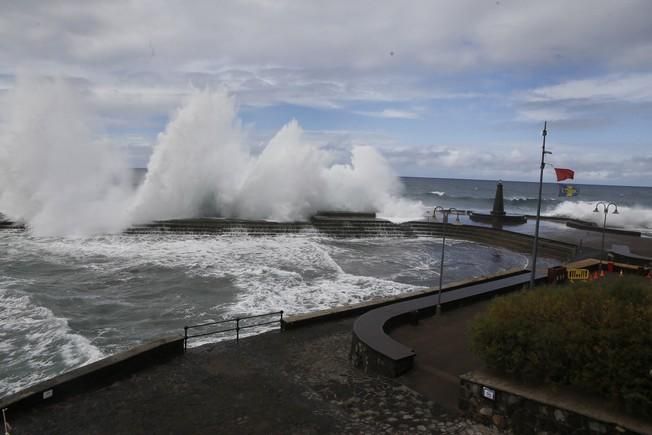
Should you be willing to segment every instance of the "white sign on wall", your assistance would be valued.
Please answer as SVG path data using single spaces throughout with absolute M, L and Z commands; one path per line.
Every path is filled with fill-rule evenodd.
M 483 387 L 482 394 L 483 392 L 483 397 L 484 397 L 490 400 L 495 400 L 495 390 L 492 389 L 487 387 Z

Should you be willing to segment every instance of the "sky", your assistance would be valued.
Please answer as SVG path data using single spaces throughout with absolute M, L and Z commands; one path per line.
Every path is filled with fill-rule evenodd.
M 101 120 L 102 134 L 128 152 L 131 166 L 145 168 L 157 136 L 194 88 L 226 88 L 234 97 L 251 146 L 262 147 L 283 125 L 296 118 L 309 140 L 345 161 L 353 144 L 371 144 L 386 157 L 398 175 L 538 181 L 543 123 L 548 121 L 547 160 L 554 166 L 575 169 L 578 183 L 652 186 L 652 2 L 648 0 L 526 0 L 378 1 L 240 0 L 152 1 L 0 0 L 0 129 L 3 124 L 3 100 L 21 74 L 63 78 L 82 91 Z M 547 169 L 544 180 L 554 182 L 552 169 Z

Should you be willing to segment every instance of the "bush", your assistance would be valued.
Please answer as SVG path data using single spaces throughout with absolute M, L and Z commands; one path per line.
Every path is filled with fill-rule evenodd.
M 523 380 L 572 386 L 619 402 L 628 413 L 652 418 L 652 281 L 641 277 L 625 276 L 605 280 L 546 287 L 531 291 L 527 291 L 498 298 L 491 303 L 486 313 L 475 320 L 472 327 L 473 348 L 489 367 Z

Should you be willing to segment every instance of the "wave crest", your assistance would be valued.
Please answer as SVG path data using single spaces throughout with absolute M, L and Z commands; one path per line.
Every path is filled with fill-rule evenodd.
M 639 206 L 618 206 L 619 214 L 615 215 L 610 212 L 607 217 L 607 226 L 623 227 L 636 229 L 648 233 L 652 228 L 652 209 Z M 592 212 L 595 208 L 595 202 L 581 201 L 564 201 L 546 214 L 557 217 L 564 217 L 583 220 L 602 226 L 604 217 L 602 210 L 598 213 Z
M 237 115 L 235 102 L 225 91 L 195 89 L 158 137 L 143 184 L 135 191 L 131 189 L 125 157 L 117 146 L 96 139 L 97 133 L 91 128 L 93 115 L 84 104 L 83 95 L 62 81 L 19 81 L 10 102 L 9 133 L 0 136 L 0 207 L 11 220 L 23 221 L 38 235 L 84 235 L 119 232 L 134 223 L 159 219 L 216 216 L 285 221 L 305 219 L 319 210 L 374 211 L 390 215 L 414 215 L 421 203 L 401 198 L 402 184 L 383 156 L 370 146 L 352 147 L 350 163 L 333 165 L 333 155 L 305 141 L 299 122 L 292 120 L 275 135 L 259 155 L 251 154 Z

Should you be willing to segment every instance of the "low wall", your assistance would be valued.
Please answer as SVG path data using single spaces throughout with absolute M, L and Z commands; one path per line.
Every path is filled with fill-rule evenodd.
M 317 323 L 356 316 L 363 314 L 368 311 L 391 304 L 404 301 L 411 300 L 438 293 L 438 288 L 429 288 L 410 293 L 378 298 L 363 302 L 330 308 L 328 309 L 301 314 L 292 315 L 284 317 L 282 321 L 282 329 L 287 330 L 310 325 Z M 449 283 L 442 287 L 442 292 L 450 291 L 474 284 L 521 274 L 523 273 L 523 269 L 519 268 L 514 268 L 505 271 Z
M 579 435 L 618 434 L 626 435 L 635 434 L 652 434 L 652 425 L 615 411 L 609 404 L 599 400 L 570 394 L 544 387 L 538 388 L 525 386 L 484 373 L 474 372 L 460 376 L 459 408 L 467 416 L 486 425 L 494 426 L 502 430 L 509 430 L 518 435 L 535 435 L 539 434 L 556 435 L 575 434 Z
M 125 377 L 140 369 L 168 360 L 184 352 L 184 337 L 167 337 L 155 340 L 70 371 L 40 383 L 14 394 L 4 398 L 0 402 L 0 409 L 9 408 L 12 415 L 41 404 L 55 402 L 71 395 L 105 386 L 120 378 Z
M 497 279 L 491 279 L 465 286 L 442 293 L 441 298 L 436 294 L 392 304 L 369 311 L 357 319 L 353 326 L 352 341 L 350 356 L 353 366 L 367 372 L 374 372 L 390 377 L 396 377 L 411 369 L 416 355 L 413 350 L 391 338 L 388 333 L 393 327 L 410 321 L 417 322 L 421 318 L 435 315 L 439 302 L 442 310 L 453 308 L 458 305 L 468 303 L 473 300 L 490 297 L 506 292 L 519 289 L 529 282 L 530 275 L 526 270 L 519 273 Z M 547 279 L 546 273 L 540 273 L 537 278 L 536 283 Z
M 406 352 L 403 356 L 391 358 L 384 354 L 375 350 L 353 333 L 350 354 L 350 361 L 353 366 L 367 373 L 375 373 L 392 378 L 397 377 L 412 369 L 416 354 L 413 350 Z
M 591 223 L 578 223 L 570 221 L 571 222 L 566 222 L 566 226 L 571 228 L 583 230 L 587 231 L 602 232 L 613 234 L 631 236 L 637 237 L 641 237 L 641 232 L 637 231 L 628 230 L 617 228 L 603 228 Z

